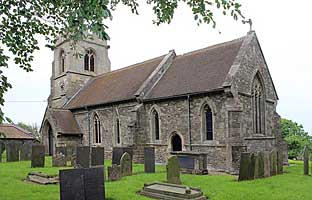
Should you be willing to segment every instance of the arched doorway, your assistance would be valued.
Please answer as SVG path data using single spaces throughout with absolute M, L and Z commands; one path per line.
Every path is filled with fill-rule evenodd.
M 53 154 L 53 131 L 51 126 L 48 122 L 48 152 L 51 157 Z
M 171 145 L 172 149 L 170 150 L 175 151 L 182 151 L 182 140 L 180 136 L 176 133 L 174 133 L 171 139 Z

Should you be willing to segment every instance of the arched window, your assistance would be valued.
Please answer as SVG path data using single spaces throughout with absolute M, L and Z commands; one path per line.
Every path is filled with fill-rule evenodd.
M 160 140 L 160 130 L 159 115 L 158 113 L 154 108 L 151 113 L 151 120 L 152 120 L 151 122 L 152 136 L 154 139 L 155 140 Z
M 61 50 L 60 57 L 60 71 L 62 74 L 65 70 L 65 54 L 64 50 Z
M 116 124 L 116 130 L 117 144 L 120 144 L 120 121 L 117 117 Z
M 94 141 L 97 145 L 98 144 L 102 143 L 101 126 L 101 123 L 98 116 L 96 114 L 94 117 Z
M 203 136 L 204 140 L 213 140 L 213 116 L 211 108 L 210 109 L 209 105 L 205 105 L 203 109 L 202 115 L 203 131 Z
M 94 71 L 95 55 L 93 51 L 94 50 L 89 49 L 89 51 L 88 49 L 84 57 L 84 69 L 88 71 L 93 71 L 94 73 Z
M 265 128 L 265 104 L 264 99 L 265 101 L 264 95 L 265 95 L 264 91 L 264 87 L 262 85 L 261 79 L 259 74 L 257 74 L 254 79 L 253 83 L 252 92 L 252 101 L 253 117 L 253 121 L 254 133 L 257 134 L 264 134 Z

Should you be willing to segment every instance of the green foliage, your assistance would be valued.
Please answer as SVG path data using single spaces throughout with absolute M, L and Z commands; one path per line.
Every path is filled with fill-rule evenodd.
M 310 200 L 311 196 L 312 178 L 308 176 L 303 176 L 303 166 L 302 162 L 294 161 L 290 161 L 291 166 L 284 167 L 285 174 L 268 178 L 242 182 L 236 182 L 237 177 L 229 175 L 214 175 L 204 176 L 181 174 L 182 183 L 189 186 L 200 187 L 205 195 L 214 200 L 237 200 L 246 199 L 251 200 L 276 199 L 291 199 Z M 22 161 L 24 162 L 0 163 L 0 199 L 11 200 L 22 200 L 26 199 L 37 200 L 59 200 L 59 185 L 51 185 L 45 186 L 26 183 L 24 180 L 28 172 L 35 171 L 30 166 L 30 161 Z M 110 182 L 105 182 L 106 199 L 123 200 L 149 200 L 147 198 L 136 193 L 143 187 L 144 183 L 156 181 L 166 181 L 166 170 L 165 166 L 156 165 L 156 173 L 152 174 L 144 174 L 144 165 L 138 164 L 134 164 L 134 175 L 125 177 L 118 181 Z M 38 171 L 52 175 L 58 174 L 59 168 L 51 167 L 51 157 L 46 157 L 46 167 L 35 169 Z M 105 161 L 105 166 L 110 166 L 112 161 Z
M 108 39 L 106 21 L 112 19 L 112 11 L 116 9 L 117 5 L 122 4 L 130 8 L 132 13 L 138 14 L 138 0 L 36 0 L 0 0 L 0 97 L 0 123 L 4 120 L 11 122 L 8 118 L 5 118 L 1 108 L 4 103 L 3 95 L 8 89 L 12 87 L 1 69 L 8 66 L 8 60 L 13 59 L 18 66 L 28 72 L 32 71 L 31 64 L 33 60 L 33 54 L 35 50 L 39 50 L 37 36 L 44 36 L 47 42 L 46 46 L 53 48 L 58 36 L 72 40 L 72 48 L 74 48 L 77 41 L 83 38 L 90 37 L 88 33 L 94 33 L 102 39 Z M 216 23 L 212 10 L 214 8 L 218 8 L 225 15 L 228 13 L 236 20 L 243 17 L 240 10 L 241 5 L 234 0 L 146 0 L 147 4 L 151 5 L 156 17 L 154 21 L 157 25 L 164 23 L 170 23 L 174 15 L 174 12 L 180 2 L 186 3 L 192 10 L 195 20 L 198 24 L 202 23 L 211 24 L 215 27 Z M 3 51 L 8 48 L 9 53 Z
M 304 146 L 308 146 L 311 151 L 312 149 L 312 136 L 309 135 L 308 132 L 304 131 L 304 129 L 302 125 L 287 119 L 282 119 L 281 122 L 281 127 L 283 136 L 287 142 L 288 146 L 288 155 L 290 159 L 301 157 L 302 155 L 303 150 Z
M 38 125 L 36 123 L 32 124 L 32 125 L 21 122 L 20 122 L 16 124 L 18 125 L 16 126 L 20 126 L 19 127 L 28 131 L 38 140 L 41 141 L 41 137 L 39 131 Z

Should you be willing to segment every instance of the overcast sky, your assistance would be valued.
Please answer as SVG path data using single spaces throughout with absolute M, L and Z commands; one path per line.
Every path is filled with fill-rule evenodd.
M 298 122 L 304 125 L 306 131 L 312 133 L 312 125 L 311 121 L 312 105 L 311 79 L 312 73 L 312 29 L 311 25 L 312 15 L 311 9 L 312 2 L 308 0 L 293 1 L 287 0 L 260 0 L 256 1 L 242 0 L 243 6 L 242 10 L 246 17 L 253 19 L 253 27 L 258 37 L 279 96 L 278 111 L 281 116 Z M 249 31 L 249 26 L 236 22 L 229 17 L 217 16 L 217 28 L 213 29 L 210 25 L 204 25 L 198 26 L 194 20 L 190 9 L 182 3 L 176 12 L 172 24 L 157 26 L 152 23 L 154 17 L 151 7 L 141 4 L 139 11 L 140 15 L 136 16 L 130 13 L 129 9 L 120 6 L 113 14 L 114 18 L 109 24 L 110 45 L 109 54 L 113 70 L 165 54 L 173 48 L 177 54 L 181 54 L 198 49 L 244 36 Z M 51 64 L 53 60 L 53 51 L 43 47 L 45 40 L 41 40 L 41 49 L 35 53 L 35 59 L 32 65 L 35 72 L 27 73 L 10 62 L 10 69 L 5 72 L 14 87 L 5 96 L 4 112 L 16 123 L 22 121 L 28 123 L 36 123 L 40 126 L 46 106 L 46 100 L 50 92 Z M 38 102 L 15 102 L 17 101 L 40 101 Z

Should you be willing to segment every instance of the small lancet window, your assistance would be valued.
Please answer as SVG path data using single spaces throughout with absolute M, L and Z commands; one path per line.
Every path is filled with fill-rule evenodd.
M 152 112 L 152 117 L 151 115 L 152 123 L 152 130 L 153 136 L 155 140 L 159 140 L 160 138 L 160 129 L 159 116 L 158 112 L 154 109 Z
M 101 123 L 98 116 L 96 114 L 94 117 L 94 141 L 97 145 L 98 144 L 102 143 L 101 126 Z
M 60 70 L 62 74 L 65 70 L 65 54 L 64 50 L 61 50 L 60 57 L 60 68 L 62 70 Z
M 265 112 L 264 91 L 259 74 L 257 74 L 253 82 L 252 93 L 252 102 L 253 116 L 254 132 L 257 134 L 264 134 Z
M 203 133 L 204 131 L 204 136 L 205 140 L 213 140 L 213 117 L 211 108 L 207 105 L 205 105 L 203 111 L 203 121 L 204 129 Z
M 116 124 L 116 130 L 117 144 L 120 144 L 120 121 L 117 117 Z
M 95 55 L 93 51 L 94 50 L 89 49 L 89 51 L 88 49 L 84 57 L 84 69 L 88 71 L 92 71 L 94 72 L 95 59 Z

